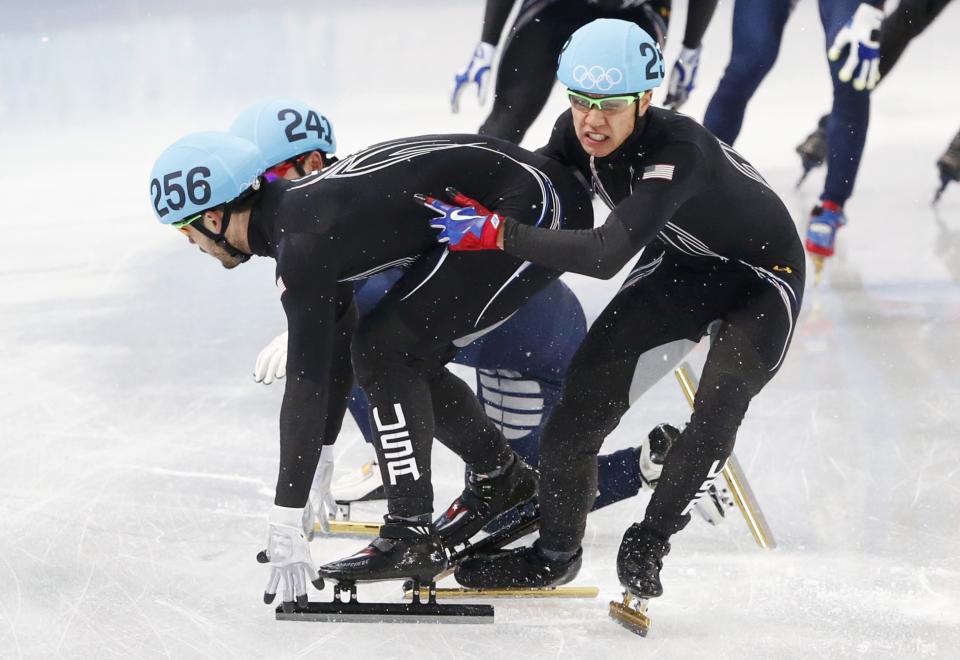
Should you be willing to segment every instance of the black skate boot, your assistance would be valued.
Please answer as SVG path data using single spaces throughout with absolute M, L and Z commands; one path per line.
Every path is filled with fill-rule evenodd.
M 810 171 L 822 165 L 826 159 L 828 150 L 826 129 L 829 115 L 825 115 L 820 118 L 817 127 L 795 150 L 801 157 L 803 172 L 796 185 L 798 189 Z
M 960 181 L 960 132 L 954 138 L 944 153 L 936 163 L 940 174 L 941 184 L 935 195 L 934 204 L 938 201 L 949 183 Z
M 473 557 L 462 562 L 456 569 L 455 576 L 458 583 L 465 587 L 484 589 L 540 589 L 566 584 L 576 577 L 582 565 L 582 549 L 578 549 L 575 555 L 566 561 L 549 559 L 540 551 L 538 542 L 531 546 L 499 551 L 490 554 Z
M 617 560 L 617 571 L 620 582 L 629 593 L 638 598 L 645 599 L 659 597 L 663 592 L 660 576 L 663 558 L 671 549 L 668 541 L 637 523 L 629 527 L 625 533 L 619 549 Z
M 380 536 L 359 552 L 351 556 L 321 566 L 318 571 L 323 577 L 335 580 L 339 583 L 348 583 L 411 578 L 424 582 L 432 582 L 434 577 L 446 568 L 447 557 L 440 538 L 430 525 L 417 524 L 387 519 L 380 529 Z
M 512 462 L 500 475 L 489 478 L 472 473 L 468 474 L 464 491 L 433 524 L 447 548 L 453 548 L 467 541 L 489 523 L 503 513 L 528 502 L 536 496 L 538 487 L 538 477 L 536 471 L 514 454 Z

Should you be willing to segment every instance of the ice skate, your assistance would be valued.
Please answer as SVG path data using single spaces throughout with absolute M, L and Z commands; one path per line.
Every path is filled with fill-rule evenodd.
M 960 133 L 958 133 L 936 163 L 939 171 L 941 184 L 935 194 L 933 202 L 936 205 L 949 183 L 960 181 Z
M 516 513 L 516 519 L 510 524 L 487 536 L 473 543 L 468 543 L 462 548 L 450 553 L 447 568 L 434 577 L 438 581 L 452 574 L 459 564 L 473 557 L 493 553 L 522 538 L 537 531 L 539 527 L 539 509 L 536 500 L 528 504 L 514 509 L 510 513 Z M 413 587 L 413 580 L 407 580 L 404 585 L 404 592 L 410 592 Z
M 724 478 L 720 476 L 708 488 L 705 496 L 697 500 L 693 509 L 708 523 L 715 526 L 723 522 L 726 518 L 726 512 L 737 505 L 731 494 Z
M 626 530 L 620 546 L 617 559 L 618 578 L 627 591 L 639 598 L 650 598 L 659 597 L 663 592 L 660 576 L 663 558 L 670 550 L 670 543 L 639 523 L 635 523 Z
M 805 138 L 803 142 L 796 147 L 796 152 L 801 158 L 803 172 L 796 185 L 798 189 L 809 173 L 814 169 L 822 165 L 826 159 L 828 150 L 826 128 L 829 115 L 825 115 L 820 118 L 817 128 Z
M 805 246 L 813 261 L 815 269 L 815 282 L 819 283 L 826 258 L 830 257 L 834 254 L 836 234 L 840 227 L 846 225 L 846 219 L 840 206 L 828 200 L 823 200 L 822 204 L 815 207 L 811 214 L 806 235 Z
M 547 589 L 568 583 L 576 577 L 582 564 L 582 550 L 578 549 L 574 556 L 566 560 L 557 560 L 549 558 L 541 551 L 538 542 L 533 545 L 476 556 L 464 561 L 457 566 L 455 574 L 458 583 L 471 589 L 534 590 Z
M 309 603 L 291 612 L 284 612 L 279 607 L 276 614 L 278 619 L 337 622 L 432 622 L 481 623 L 493 621 L 494 609 L 488 605 L 441 605 L 436 602 L 436 586 L 434 577 L 447 567 L 447 557 L 440 538 L 431 526 L 387 520 L 381 528 L 379 537 L 358 553 L 319 567 L 320 576 L 335 581 L 333 599 L 330 603 Z M 411 603 L 360 603 L 357 598 L 357 583 L 411 578 Z
M 497 555 L 502 548 L 536 531 L 539 527 L 539 508 L 535 501 L 529 504 L 511 510 L 511 514 L 516 513 L 516 519 L 509 525 L 451 554 L 448 567 L 444 572 L 436 576 L 437 581 L 453 573 L 459 565 L 472 560 L 485 558 Z M 471 587 L 437 588 L 437 597 L 444 598 L 481 597 L 539 598 L 595 598 L 600 591 L 594 586 L 551 586 L 549 587 Z M 404 586 L 405 593 L 409 596 L 415 584 L 409 579 Z
M 412 578 L 427 583 L 447 567 L 447 557 L 438 534 L 429 525 L 425 525 L 394 521 L 388 519 L 380 529 L 380 535 L 365 548 L 355 554 L 340 560 L 328 563 L 318 568 L 321 576 L 341 582 L 360 582 Z
M 434 523 L 437 533 L 441 536 L 446 547 L 452 549 L 466 542 L 486 525 L 500 515 L 532 500 L 537 494 L 538 478 L 535 470 L 522 461 L 518 455 L 514 454 L 511 462 L 501 475 L 489 477 L 472 473 L 468 474 L 463 492 Z
M 638 522 L 629 527 L 625 533 L 619 549 L 617 560 L 617 571 L 619 580 L 624 587 L 622 602 L 611 601 L 609 614 L 637 635 L 645 636 L 650 626 L 650 620 L 646 613 L 649 599 L 659 597 L 663 592 L 660 576 L 663 558 L 670 550 L 669 542 L 643 527 Z

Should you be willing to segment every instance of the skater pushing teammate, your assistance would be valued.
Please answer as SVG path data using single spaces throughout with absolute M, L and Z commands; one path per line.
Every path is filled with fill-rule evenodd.
M 287 377 L 280 417 L 280 462 L 265 558 L 272 570 L 265 596 L 269 603 L 282 580 L 285 608 L 306 602 L 306 582 L 326 577 L 341 581 L 432 577 L 445 568 L 447 539 L 474 535 L 487 518 L 532 498 L 537 489 L 536 474 L 511 450 L 467 385 L 444 368 L 458 342 L 481 335 L 504 321 L 559 274 L 510 255 L 455 254 L 438 245 L 428 223 L 431 213 L 410 200 L 413 190 L 440 196 L 446 186 L 470 187 L 490 209 L 552 229 L 592 227 L 592 207 L 586 190 L 563 165 L 491 137 L 430 135 L 384 142 L 294 181 L 264 181 L 265 162 L 257 145 L 230 133 L 207 132 L 187 135 L 160 154 L 150 178 L 151 202 L 160 222 L 174 226 L 226 268 L 235 268 L 255 255 L 276 259 L 276 286 L 288 323 Z M 303 528 L 304 509 L 322 448 L 339 428 L 350 386 L 351 352 L 353 370 L 369 397 L 376 447 L 390 510 L 377 540 L 356 556 L 315 569 Z M 432 524 L 431 447 L 436 436 L 471 466 L 471 480 L 484 483 L 483 498 L 439 534 Z M 407 268 L 386 296 L 358 323 L 351 283 L 399 265 Z M 321 117 L 284 115 L 290 132 L 329 136 L 330 126 Z
M 541 444 L 540 539 L 531 546 L 466 560 L 456 572 L 463 586 L 489 588 L 547 587 L 571 581 L 580 569 L 586 518 L 596 494 L 596 453 L 631 405 L 709 331 L 711 343 L 690 421 L 666 457 L 660 480 L 641 522 L 629 526 L 623 537 L 617 561 L 618 577 L 629 594 L 643 600 L 661 595 L 660 570 L 672 536 L 688 523 L 692 507 L 722 470 L 750 401 L 782 367 L 801 305 L 804 283 L 804 250 L 788 211 L 760 175 L 744 158 L 688 117 L 650 106 L 652 92 L 663 80 L 662 55 L 655 39 L 631 22 L 599 19 L 575 32 L 559 59 L 558 78 L 567 87 L 571 108 L 557 120 L 550 143 L 539 152 L 581 172 L 612 211 L 602 228 L 573 231 L 554 231 L 527 225 L 462 199 L 471 192 L 464 186 L 457 200 L 425 199 L 437 216 L 431 222 L 454 255 L 461 250 L 495 250 L 551 268 L 610 279 L 634 256 L 644 251 L 622 287 L 594 324 L 571 363 L 560 401 L 547 422 Z M 585 69 L 599 72 L 588 79 L 576 74 Z
M 451 362 L 477 368 L 476 392 L 487 415 L 524 462 L 533 467 L 538 466 L 541 425 L 559 399 L 561 382 L 573 355 L 586 333 L 586 321 L 576 295 L 559 279 L 552 280 L 502 324 L 465 346 L 458 342 Z M 318 109 L 295 99 L 277 98 L 255 104 L 242 112 L 231 125 L 230 131 L 257 144 L 266 162 L 268 179 L 298 179 L 336 162 L 333 125 Z M 639 446 L 627 448 L 600 457 L 597 508 L 636 495 L 642 486 L 652 487 L 659 475 L 659 464 L 650 460 L 650 442 L 645 437 Z M 313 513 L 323 532 L 329 531 L 329 523 L 342 499 L 331 479 L 333 471 L 333 444 L 338 425 L 329 427 L 310 497 Z M 351 282 L 360 318 L 366 317 L 404 274 L 404 268 L 399 266 Z M 286 376 L 287 332 L 272 340 L 258 357 L 255 372 L 258 381 L 268 383 Z M 367 396 L 355 380 L 347 406 L 368 444 L 375 442 Z M 371 474 L 365 475 L 365 499 L 382 499 L 383 481 L 379 470 L 368 470 Z M 463 500 L 459 497 L 435 523 L 441 530 L 463 512 Z M 323 126 L 326 131 L 287 130 L 298 115 L 310 126 Z M 469 482 L 463 497 L 477 501 L 482 483 Z

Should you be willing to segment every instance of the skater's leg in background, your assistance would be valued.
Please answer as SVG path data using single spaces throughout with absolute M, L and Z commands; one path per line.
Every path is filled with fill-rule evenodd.
M 840 82 L 838 75 L 846 57 L 841 56 L 836 62 L 829 62 L 833 91 L 833 103 L 827 128 L 828 157 L 826 183 L 820 200 L 828 200 L 841 207 L 852 194 L 865 142 L 869 122 L 870 90 L 856 90 L 850 82 Z M 833 42 L 841 28 L 851 18 L 861 0 L 820 0 L 820 13 L 827 46 Z
M 904 50 L 911 40 L 920 34 L 938 15 L 951 0 L 901 0 L 898 6 L 885 18 L 881 27 L 880 46 L 880 61 L 879 68 L 881 77 L 885 77 L 897 62 Z
M 879 70 L 881 77 L 879 84 L 884 80 L 912 39 L 919 35 L 951 0 L 902 0 L 893 12 L 885 18 L 882 24 L 880 36 L 880 57 Z M 804 168 L 806 172 L 821 164 L 827 155 L 826 128 L 830 114 L 822 115 L 817 129 L 809 135 L 797 149 L 804 161 Z
M 733 41 L 730 61 L 705 113 L 703 124 L 719 138 L 729 144 L 733 144 L 741 128 L 747 104 L 763 79 L 772 68 L 777 58 L 783 30 L 791 9 L 791 0 L 735 0 L 733 20 Z
M 557 60 L 563 45 L 571 33 L 591 19 L 581 17 L 580 22 L 570 22 L 567 11 L 560 2 L 541 10 L 535 10 L 535 18 L 522 12 L 510 32 L 498 65 L 493 106 L 490 114 L 479 129 L 479 133 L 519 143 L 546 103 L 554 84 Z

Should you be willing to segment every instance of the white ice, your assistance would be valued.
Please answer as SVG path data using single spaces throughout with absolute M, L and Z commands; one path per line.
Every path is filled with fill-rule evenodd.
M 875 95 L 871 131 L 839 253 L 820 287 L 811 287 L 786 366 L 749 409 L 736 449 L 781 546 L 775 551 L 758 550 L 738 516 L 716 529 L 696 519 L 677 537 L 663 572 L 666 594 L 652 604 L 653 629 L 643 640 L 609 621 L 605 603 L 619 594 L 613 559 L 625 525 L 643 515 L 646 493 L 591 516 L 579 584 L 600 586 L 597 600 L 498 602 L 495 626 L 278 623 L 260 598 L 268 573 L 253 560 L 264 540 L 277 463 L 277 417 L 282 388 L 255 385 L 250 375 L 257 350 L 284 327 L 270 262 L 259 259 L 229 274 L 153 219 L 146 177 L 159 150 L 187 131 L 225 127 L 243 106 L 267 96 L 294 95 L 318 105 L 334 120 L 342 154 L 392 136 L 475 130 L 486 112 L 469 99 L 461 116 L 447 113 L 447 96 L 453 73 L 467 59 L 479 31 L 482 2 L 366 0 L 339 2 L 49 0 L 0 6 L 0 524 L 0 658 L 324 658 L 584 658 L 588 657 L 865 658 L 960 657 L 960 370 L 957 363 L 960 304 L 960 185 L 947 190 L 937 214 L 929 206 L 936 178 L 934 162 L 956 131 L 960 98 L 948 56 L 960 27 L 960 8 L 952 5 L 915 44 Z M 788 25 L 779 62 L 752 102 L 738 149 L 771 180 L 801 224 L 819 192 L 821 171 L 795 192 L 799 163 L 793 149 L 829 105 L 829 86 L 815 1 L 803 0 Z M 671 379 L 651 391 L 607 442 L 610 449 L 633 445 L 651 424 L 686 419 L 686 405 Z M 685 111 L 700 119 L 728 57 L 732 2 L 724 0 L 707 35 L 698 88 Z M 452 500 L 463 474 L 454 457 L 436 450 L 437 508 Z M 619 283 L 567 277 L 594 318 Z M 337 446 L 341 467 L 359 464 L 367 454 L 350 423 Z M 558 90 L 524 144 L 542 144 L 564 102 Z M 314 559 L 331 560 L 363 544 L 353 538 L 314 541 Z M 686 3 L 677 2 L 668 64 L 678 51 Z M 398 584 L 365 588 L 361 597 L 397 599 Z

